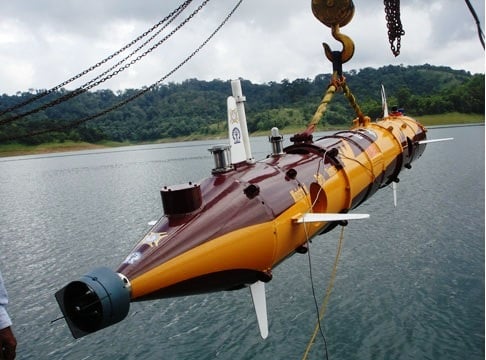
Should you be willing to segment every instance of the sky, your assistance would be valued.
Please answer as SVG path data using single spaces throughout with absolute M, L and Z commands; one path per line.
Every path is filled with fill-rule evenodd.
M 19 92 L 53 88 L 94 65 L 120 49 L 156 24 L 181 4 L 184 0 L 14 0 L 0 0 L 0 94 L 13 94 Z M 161 83 L 179 82 L 194 78 L 203 80 L 244 78 L 255 83 L 279 82 L 283 80 L 313 79 L 317 74 L 332 73 L 332 65 L 324 55 L 322 43 L 327 42 L 333 50 L 341 50 L 342 45 L 332 38 L 331 30 L 316 19 L 311 10 L 311 0 L 243 0 L 240 6 L 225 25 L 201 51 Z M 344 72 L 369 67 L 377 68 L 388 65 L 419 65 L 426 64 L 449 67 L 474 73 L 484 73 L 485 65 L 484 51 L 480 43 L 475 22 L 464 0 L 401 0 L 401 19 L 405 34 L 401 40 L 401 53 L 397 58 L 392 54 L 388 40 L 383 0 L 354 0 L 355 14 L 350 23 L 341 28 L 341 32 L 351 38 L 355 44 L 355 54 L 343 67 Z M 204 8 L 173 35 L 139 61 L 92 90 L 110 89 L 116 92 L 150 85 L 162 79 L 189 56 L 217 27 L 236 4 L 237 0 L 210 0 Z M 70 90 L 81 86 L 125 57 L 139 45 L 143 40 L 109 62 L 63 87 Z M 201 4 L 203 0 L 194 0 L 185 12 L 154 39 L 148 47 L 163 38 Z M 484 32 L 484 0 L 470 0 L 478 15 Z M 143 48 L 140 52 L 130 58 L 128 62 L 147 48 Z

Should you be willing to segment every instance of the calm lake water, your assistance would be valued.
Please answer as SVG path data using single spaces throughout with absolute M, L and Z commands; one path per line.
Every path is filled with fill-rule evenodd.
M 50 322 L 61 316 L 53 294 L 62 286 L 100 265 L 116 268 L 148 228 L 147 223 L 160 217 L 162 210 L 159 189 L 163 186 L 198 180 L 208 176 L 213 165 L 208 148 L 221 141 L 203 141 L 46 155 L 0 158 L 0 265 L 11 300 L 9 308 L 18 340 L 18 359 L 301 359 L 314 328 L 317 317 L 311 287 L 308 255 L 295 255 L 275 269 L 273 280 L 266 285 L 270 334 L 265 342 L 260 338 L 248 290 L 210 294 L 132 304 L 128 317 L 120 323 L 79 340 L 73 340 L 64 321 Z M 453 142 L 430 144 L 421 159 L 401 175 L 398 190 L 398 207 L 394 209 L 391 189 L 382 189 L 358 210 L 372 214 L 369 220 L 352 222 L 344 231 L 345 240 L 335 284 L 323 322 L 330 359 L 484 359 L 484 169 L 484 126 L 430 129 L 429 138 L 455 137 Z M 313 280 L 318 304 L 322 302 L 331 272 L 340 231 L 336 230 L 314 239 L 310 250 Z M 269 150 L 266 137 L 252 139 L 256 159 L 265 157 Z M 324 341 L 318 336 L 308 359 L 324 359 Z

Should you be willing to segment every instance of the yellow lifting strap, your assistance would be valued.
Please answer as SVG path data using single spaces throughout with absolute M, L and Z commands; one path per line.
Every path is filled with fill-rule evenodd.
M 345 35 L 340 32 L 340 27 L 349 23 L 354 15 L 354 5 L 351 0 L 312 0 L 312 10 L 316 18 L 324 24 L 331 28 L 333 37 L 343 45 L 342 51 L 332 51 L 328 44 L 324 43 L 323 44 L 326 57 L 333 63 L 333 74 L 329 85 L 316 111 L 303 134 L 309 135 L 313 132 L 324 115 L 328 105 L 336 91 L 342 89 L 344 94 L 357 115 L 357 119 L 354 121 L 355 125 L 364 125 L 369 122 L 369 118 L 364 116 L 355 98 L 347 84 L 345 78 L 342 74 L 342 64 L 350 60 L 354 53 L 354 44 L 351 38 Z
M 311 133 L 313 132 L 324 115 L 328 105 L 337 90 L 342 89 L 344 94 L 348 100 L 351 106 L 354 110 L 357 116 L 358 125 L 366 125 L 370 121 L 369 117 L 365 116 L 362 112 L 355 98 L 346 82 L 345 76 L 338 76 L 337 73 L 333 73 L 333 75 L 329 85 L 325 93 L 312 118 L 307 127 L 306 133 Z
M 338 90 L 339 86 L 335 84 L 332 80 L 326 91 L 311 120 L 308 125 L 306 132 L 312 133 L 315 129 L 317 125 L 320 121 L 324 114 L 327 109 L 327 106 L 330 102 L 335 92 Z

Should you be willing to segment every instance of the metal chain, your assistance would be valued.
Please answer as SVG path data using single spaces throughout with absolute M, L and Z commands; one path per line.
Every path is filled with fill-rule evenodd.
M 131 66 L 140 60 L 159 46 L 173 35 L 196 15 L 210 0 L 205 0 L 183 21 L 167 35 L 147 50 L 128 63 L 104 77 L 100 79 L 100 77 L 104 75 L 112 69 L 120 64 L 132 55 L 132 54 L 122 61 L 102 74 L 81 87 L 37 108 L 27 112 L 16 115 L 0 120 L 0 125 L 9 123 L 27 116 L 41 111 L 57 105 L 63 102 L 73 98 L 95 87 L 117 75 Z
M 76 75 L 48 90 L 40 93 L 35 96 L 13 106 L 9 108 L 0 111 L 0 116 L 22 107 L 42 98 L 60 89 L 70 83 L 78 79 L 111 60 L 132 46 L 162 25 L 167 22 L 165 26 L 157 31 L 156 34 L 151 37 L 140 47 L 123 60 L 121 62 L 125 61 L 129 57 L 131 56 L 156 36 L 164 29 L 184 10 L 188 7 L 193 0 L 186 0 L 186 1 L 149 29 L 127 44 L 115 52 L 99 62 Z M 108 70 L 86 84 L 89 84 L 113 69 L 113 67 Z M 16 116 L 12 121 L 18 118 Z M 2 119 L 0 124 L 4 123 Z M 20 117 L 27 116 L 25 114 Z M 121 63 L 119 62 L 115 67 Z
M 138 52 L 143 48 L 155 38 L 173 22 L 180 14 L 186 8 L 181 8 L 166 24 L 153 35 L 149 38 L 141 45 L 124 58 L 99 75 L 83 85 L 79 88 L 86 88 L 92 84 L 96 84 L 88 88 L 90 89 L 95 86 L 96 86 L 112 77 L 130 66 L 139 60 L 149 52 L 153 50 L 147 51 L 133 61 L 127 66 L 117 72 L 112 73 L 110 76 L 100 81 L 97 81 L 100 79 L 111 71 L 118 67 Z M 170 34 L 156 44 L 153 48 L 157 47 L 163 42 L 173 35 L 177 31 L 172 31 Z M 191 14 L 191 19 L 193 15 L 195 14 Z
M 120 68 L 114 71 L 110 74 L 103 78 L 91 84 L 87 89 L 90 89 L 117 75 L 131 66 L 140 60 L 148 54 L 154 50 L 168 39 L 173 35 L 188 22 L 211 0 L 206 0 L 200 4 L 198 8 L 193 11 L 187 18 L 176 27 L 167 35 L 148 49 L 131 61 Z
M 130 102 L 138 98 L 159 85 L 194 57 L 216 34 L 227 22 L 244 0 L 239 0 L 225 18 L 211 34 L 188 56 L 184 60 L 156 82 L 140 91 L 136 94 L 98 113 L 72 122 L 67 125 L 54 127 L 47 129 L 11 137 L 0 138 L 0 141 L 20 139 L 55 131 L 64 131 L 77 126 L 88 121 L 98 118 L 125 105 Z
M 386 20 L 387 21 L 388 35 L 391 50 L 395 57 L 400 54 L 401 40 L 401 36 L 405 35 L 405 31 L 403 30 L 400 18 L 400 0 L 384 0 Z M 394 45 L 396 40 L 396 46 Z

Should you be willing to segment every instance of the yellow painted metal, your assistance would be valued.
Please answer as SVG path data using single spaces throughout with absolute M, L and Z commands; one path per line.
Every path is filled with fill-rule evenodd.
M 354 50 L 355 48 L 354 43 L 350 37 L 340 32 L 339 25 L 333 25 L 331 29 L 332 29 L 332 34 L 334 38 L 342 44 L 342 50 L 340 53 L 340 63 L 342 64 L 350 60 L 354 54 Z M 334 57 L 332 51 L 330 47 L 327 43 L 323 43 L 325 54 L 329 61 L 334 62 Z
M 354 3 L 350 0 L 312 0 L 312 10 L 315 17 L 324 24 L 329 27 L 331 27 L 334 25 L 344 26 L 350 22 L 354 14 Z
M 422 131 L 423 127 L 412 119 L 404 116 L 387 118 L 375 123 L 371 123 L 354 128 L 376 133 L 377 140 L 367 150 L 356 156 L 350 146 L 346 144 L 340 147 L 337 157 L 342 164 L 342 168 L 332 167 L 323 168 L 299 188 L 293 192 L 294 204 L 273 220 L 263 223 L 239 229 L 214 239 L 162 264 L 131 280 L 133 298 L 135 299 L 186 280 L 221 271 L 236 269 L 245 269 L 263 272 L 269 271 L 323 229 L 326 223 L 297 224 L 294 219 L 307 212 L 340 212 L 349 210 L 355 197 L 363 192 L 392 164 L 400 157 L 407 145 L 407 138 L 413 139 L 417 133 Z
M 271 268 L 275 250 L 276 238 L 273 221 L 243 228 L 214 239 L 188 251 L 183 254 L 160 265 L 131 280 L 132 290 L 132 298 L 137 298 L 151 293 L 159 289 L 165 288 L 177 283 L 206 274 L 232 269 L 252 269 L 265 270 Z

